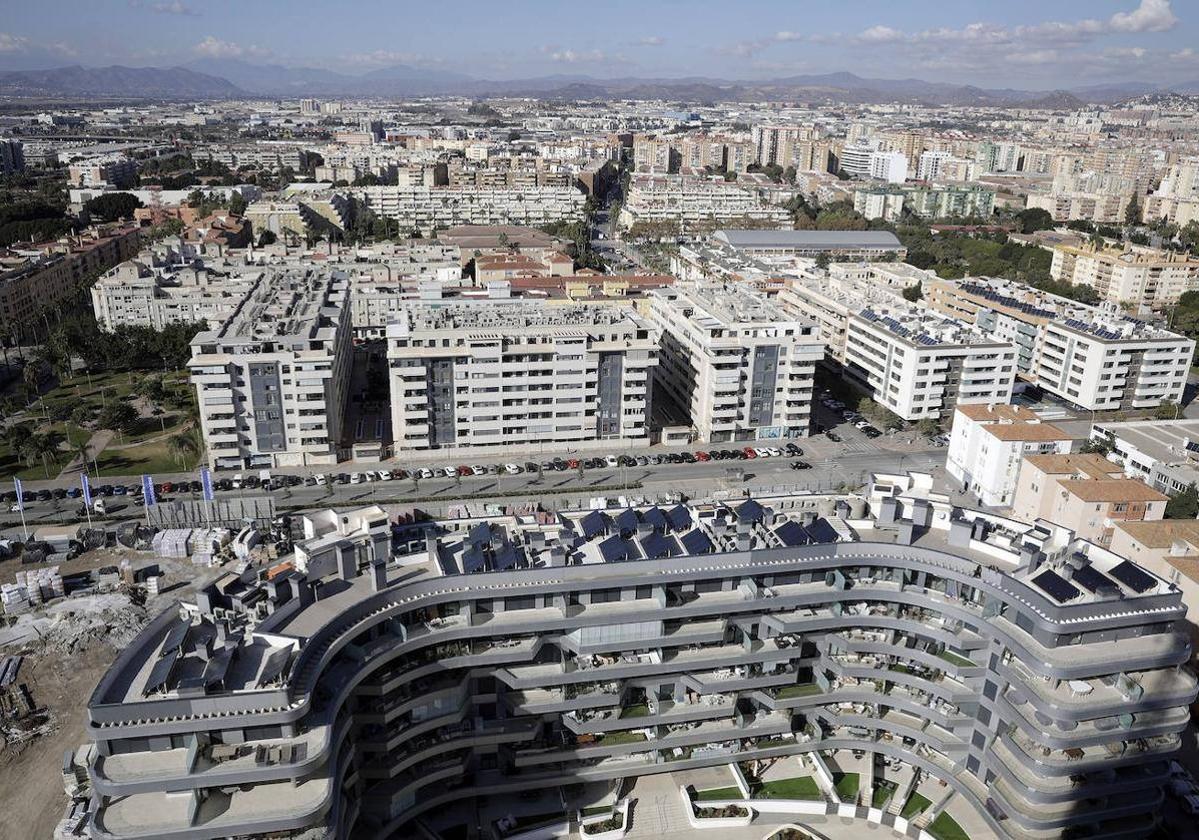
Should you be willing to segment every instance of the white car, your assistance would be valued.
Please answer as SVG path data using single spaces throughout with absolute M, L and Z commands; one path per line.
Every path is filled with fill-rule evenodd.
M 13 503 L 10 508 L 10 513 L 19 513 L 21 510 L 21 505 L 17 503 Z
M 764 458 L 771 457 L 771 453 L 768 448 L 760 447 L 754 447 L 753 450 L 759 458 Z
M 439 469 L 439 474 L 451 478 L 458 474 L 456 467 L 445 467 Z
M 317 484 L 323 486 L 328 484 L 328 476 L 325 474 L 316 474 L 315 479 Z
M 350 484 L 360 484 L 364 482 L 364 476 L 360 473 L 355 472 L 351 474 L 350 479 Z
M 504 465 L 504 471 L 509 474 L 514 475 L 522 473 L 522 468 L 518 465 L 514 463 L 509 463 Z
M 606 465 L 610 468 L 615 468 L 619 467 L 619 461 L 616 456 L 609 455 L 605 459 Z
M 476 476 L 485 475 L 487 472 L 487 468 L 481 465 L 472 465 L 471 470 L 472 474 Z
M 421 468 L 415 472 L 419 477 L 423 479 L 427 479 L 431 478 L 435 475 L 432 470 L 428 468 Z
M 782 450 L 776 447 L 770 447 L 768 451 L 772 457 L 781 457 L 783 453 L 782 454 Z

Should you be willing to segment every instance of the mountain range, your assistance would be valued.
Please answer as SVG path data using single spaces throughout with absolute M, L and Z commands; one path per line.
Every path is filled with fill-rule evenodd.
M 447 94 L 471 96 L 530 96 L 559 99 L 662 99 L 701 103 L 723 101 L 821 101 L 863 104 L 896 101 L 942 105 L 1073 109 L 1089 103 L 1111 103 L 1149 94 L 1199 94 L 1199 80 L 1166 86 L 1137 81 L 1091 85 L 1048 91 L 980 87 L 912 78 L 898 79 L 864 78 L 848 72 L 793 76 L 764 80 L 730 80 L 702 77 L 665 78 L 629 77 L 604 79 L 583 75 L 558 75 L 500 81 L 479 79 L 451 70 L 397 65 L 361 73 L 346 73 L 320 68 L 289 67 L 227 59 L 200 59 L 183 66 L 165 68 L 112 66 L 87 68 L 82 66 L 0 71 L 0 96 L 37 97 L 104 96 L 122 98 L 181 99 L 212 99 L 257 96 L 297 97 L 302 96 L 394 97 Z

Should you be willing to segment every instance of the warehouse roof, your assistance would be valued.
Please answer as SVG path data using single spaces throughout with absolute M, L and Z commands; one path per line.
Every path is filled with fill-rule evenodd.
M 720 230 L 715 233 L 715 238 L 735 248 L 749 247 L 756 248 L 805 248 L 809 249 L 872 248 L 883 250 L 898 250 L 904 247 L 894 234 L 888 231 L 827 231 L 805 230 Z

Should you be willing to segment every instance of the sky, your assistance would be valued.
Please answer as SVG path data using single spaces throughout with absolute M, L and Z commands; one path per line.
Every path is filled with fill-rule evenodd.
M 34 69 L 66 65 L 175 66 L 207 58 L 323 68 L 354 74 L 400 64 L 449 70 L 485 80 L 566 74 L 602 78 L 699 76 L 734 80 L 846 71 L 869 77 L 922 79 L 1001 87 L 1052 89 L 1131 80 L 1162 84 L 1199 79 L 1199 0 L 813 0 L 506 0 L 420 0 L 47 0 L 0 0 L 0 69 Z

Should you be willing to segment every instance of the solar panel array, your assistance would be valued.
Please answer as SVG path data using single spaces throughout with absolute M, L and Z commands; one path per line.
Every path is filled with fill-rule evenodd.
M 1086 565 L 1074 570 L 1073 581 L 1093 593 L 1113 591 L 1118 592 L 1118 588 L 1112 580 L 1090 565 Z
M 1125 560 L 1110 570 L 1110 575 L 1137 593 L 1142 593 L 1151 589 L 1156 585 L 1156 579 L 1130 561 Z
M 1081 591 L 1052 570 L 1046 570 L 1034 577 L 1031 582 L 1047 593 L 1056 603 L 1065 603 L 1081 596 Z

